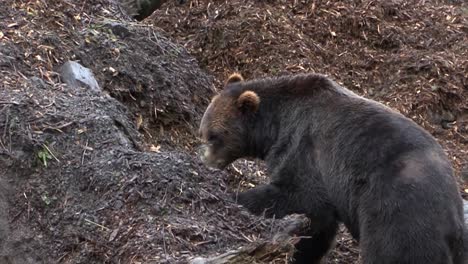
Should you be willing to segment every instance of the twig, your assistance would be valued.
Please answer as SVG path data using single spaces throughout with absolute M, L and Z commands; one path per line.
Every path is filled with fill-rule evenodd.
M 201 187 L 201 191 L 204 192 L 213 198 L 217 201 L 223 200 L 222 199 L 215 195 L 209 192 L 202 188 Z
M 6 116 L 5 121 L 3 134 L 3 138 L 7 137 L 6 136 L 7 130 L 9 119 L 9 114 L 8 110 Z
M 0 101 L 0 104 L 7 104 L 20 105 L 20 103 L 19 102 L 11 101 Z
M 162 199 L 161 200 L 163 201 L 162 206 L 165 206 L 167 201 L 167 197 L 168 187 L 170 186 L 166 186 L 165 192 Z
M 26 210 L 24 209 L 20 210 L 10 221 L 10 224 L 16 221 L 19 216 Z
M 165 233 L 164 231 L 165 229 L 163 225 L 162 227 L 162 231 L 163 243 L 163 247 L 164 251 L 165 259 L 168 260 L 167 252 L 166 243 Z
M 81 160 L 81 165 L 85 164 L 84 163 L 84 159 L 86 152 L 86 151 L 88 147 L 88 140 L 87 138 L 86 143 L 85 148 L 84 148 Z
M 236 194 L 235 197 L 235 203 L 239 202 L 238 201 L 238 197 L 240 189 L 241 181 L 239 181 L 238 186 L 237 186 L 235 194 Z
M 60 161 L 53 153 L 47 146 L 48 145 L 43 144 L 42 145 L 52 156 L 59 164 L 60 162 Z
M 62 259 L 63 260 L 69 253 L 70 252 L 66 252 L 66 253 L 62 255 L 62 256 L 57 259 L 57 263 L 60 263 Z
M 72 121 L 58 126 L 44 126 L 44 130 L 45 129 L 55 130 L 61 133 L 63 133 L 63 131 L 61 129 L 71 125 L 75 122 Z
M 0 147 L 3 148 L 7 153 L 8 151 L 8 150 L 1 139 L 0 140 Z
M 91 224 L 95 225 L 104 229 L 108 231 L 110 231 L 110 229 L 100 224 L 99 224 L 87 219 L 84 219 L 85 221 Z

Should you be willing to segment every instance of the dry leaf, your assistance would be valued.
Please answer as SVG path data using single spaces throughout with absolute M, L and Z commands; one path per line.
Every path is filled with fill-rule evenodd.
M 137 126 L 137 130 L 141 129 L 141 127 L 143 123 L 143 118 L 141 114 L 139 114 L 137 118 L 137 122 L 136 120 Z
M 110 236 L 109 239 L 109 241 L 113 241 L 116 237 L 118 233 L 119 229 L 118 228 L 114 230 L 113 231 Z
M 152 152 L 159 152 L 159 151 L 161 147 L 160 145 L 157 146 L 151 145 L 150 150 Z

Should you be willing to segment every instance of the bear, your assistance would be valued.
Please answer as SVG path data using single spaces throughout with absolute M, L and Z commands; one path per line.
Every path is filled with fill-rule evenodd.
M 293 258 L 295 263 L 320 263 L 333 246 L 339 225 L 342 222 L 359 244 L 363 264 L 466 264 L 466 228 L 464 222 L 463 203 L 451 164 L 443 149 L 433 136 L 409 118 L 381 103 L 360 96 L 320 73 L 306 73 L 248 80 L 238 73 L 234 73 L 226 81 L 222 90 L 212 98 L 201 119 L 198 133 L 201 141 L 200 158 L 208 167 L 223 169 L 239 158 L 258 159 L 265 161 L 270 182 L 237 194 L 237 202 L 253 214 L 279 218 L 289 214 L 304 214 L 312 221 L 309 230 L 297 244 Z

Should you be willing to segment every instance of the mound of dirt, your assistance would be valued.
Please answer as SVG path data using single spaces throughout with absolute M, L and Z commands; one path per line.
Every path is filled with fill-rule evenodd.
M 149 141 L 168 146 L 184 146 L 193 143 L 197 122 L 214 92 L 213 79 L 200 69 L 196 60 L 187 53 L 186 49 L 179 45 L 175 45 L 153 27 L 114 18 L 125 17 L 119 13 L 118 6 L 97 1 L 87 1 L 83 7 L 63 1 L 57 0 L 45 2 L 18 3 L 6 0 L 4 8 L 8 8 L 9 14 L 1 25 L 4 42 L 0 48 L 1 55 L 0 66 L 10 69 L 16 69 L 18 74 L 42 78 L 46 83 L 54 86 L 60 84 L 59 66 L 69 59 L 76 60 L 93 71 L 101 87 L 113 97 L 124 103 L 132 112 L 132 118 Z M 15 80 L 9 80 L 3 83 L 9 86 L 15 85 Z M 50 20 L 49 12 L 54 19 Z
M 47 263 L 128 263 L 132 261 L 151 261 L 161 263 L 183 260 L 196 252 L 219 250 L 227 245 L 234 246 L 261 232 L 263 223 L 253 224 L 256 220 L 239 209 L 226 193 L 226 174 L 216 171 L 208 171 L 194 156 L 178 151 L 159 151 L 151 153 L 138 152 L 133 144 L 141 139 L 124 106 L 114 99 L 104 94 L 94 94 L 84 89 L 72 90 L 66 87 L 55 89 L 49 86 L 39 87 L 32 84 L 16 91 L 2 91 L 0 95 L 4 103 L 0 117 L 3 149 L 0 156 L 1 178 L 17 189 L 10 198 L 9 217 L 10 227 L 14 241 L 8 240 L 2 253 L 5 260 L 17 260 L 15 256 L 34 254 L 35 259 Z
M 178 137 L 182 140 L 188 136 L 181 136 L 174 131 L 185 132 L 189 134 L 194 133 L 200 117 L 214 92 L 211 78 L 201 71 L 196 60 L 188 54 L 185 48 L 174 44 L 150 27 L 120 24 L 114 22 L 100 21 L 93 25 L 93 29 L 84 34 L 91 40 L 84 51 L 80 46 L 75 53 L 78 59 L 86 65 L 92 65 L 96 60 L 101 63 L 92 67 L 96 71 L 104 71 L 104 74 L 97 75 L 105 90 L 109 91 L 110 95 L 127 105 L 139 121 L 139 127 L 150 137 L 163 137 L 165 129 L 170 131 L 173 138 Z M 115 41 L 108 41 L 117 37 L 113 35 L 123 31 L 128 33 L 124 37 Z M 172 145 L 183 145 L 179 142 L 172 142 Z M 100 70 L 98 66 L 105 66 Z
M 203 111 L 213 93 L 212 80 L 182 46 L 172 43 L 151 27 L 126 21 L 114 5 L 97 1 L 87 2 L 80 6 L 59 0 L 55 1 L 20 3 L 8 0 L 0 7 L 2 16 L 0 54 L 0 212 L 0 262 L 12 263 L 184 263 L 191 257 L 219 253 L 270 237 L 278 222 L 252 216 L 236 206 L 234 192 L 244 184 L 242 179 L 249 178 L 251 183 L 263 178 L 254 175 L 259 169 L 251 163 L 240 162 L 229 172 L 210 171 L 200 163 L 193 150 L 194 132 Z M 67 60 L 75 60 L 92 70 L 102 90 L 69 87 L 61 82 L 60 68 Z M 288 258 L 288 251 L 282 251 L 281 262 Z

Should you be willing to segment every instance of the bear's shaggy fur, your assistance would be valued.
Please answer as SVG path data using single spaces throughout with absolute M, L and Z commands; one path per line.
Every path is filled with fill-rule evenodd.
M 339 222 L 343 222 L 360 244 L 363 264 L 460 264 L 465 262 L 463 236 L 465 227 L 462 202 L 450 163 L 441 147 L 431 135 L 409 119 L 380 103 L 363 98 L 340 86 L 325 76 L 317 74 L 306 74 L 269 79 L 246 81 L 238 73 L 226 81 L 225 88 L 212 100 L 202 119 L 199 134 L 204 143 L 201 157 L 208 166 L 223 168 L 239 158 L 250 157 L 266 160 L 271 180 L 269 184 L 252 189 L 238 195 L 238 202 L 254 214 L 281 217 L 293 213 L 305 213 L 312 221 L 309 235 L 298 244 L 294 263 L 319 263 L 333 243 Z

